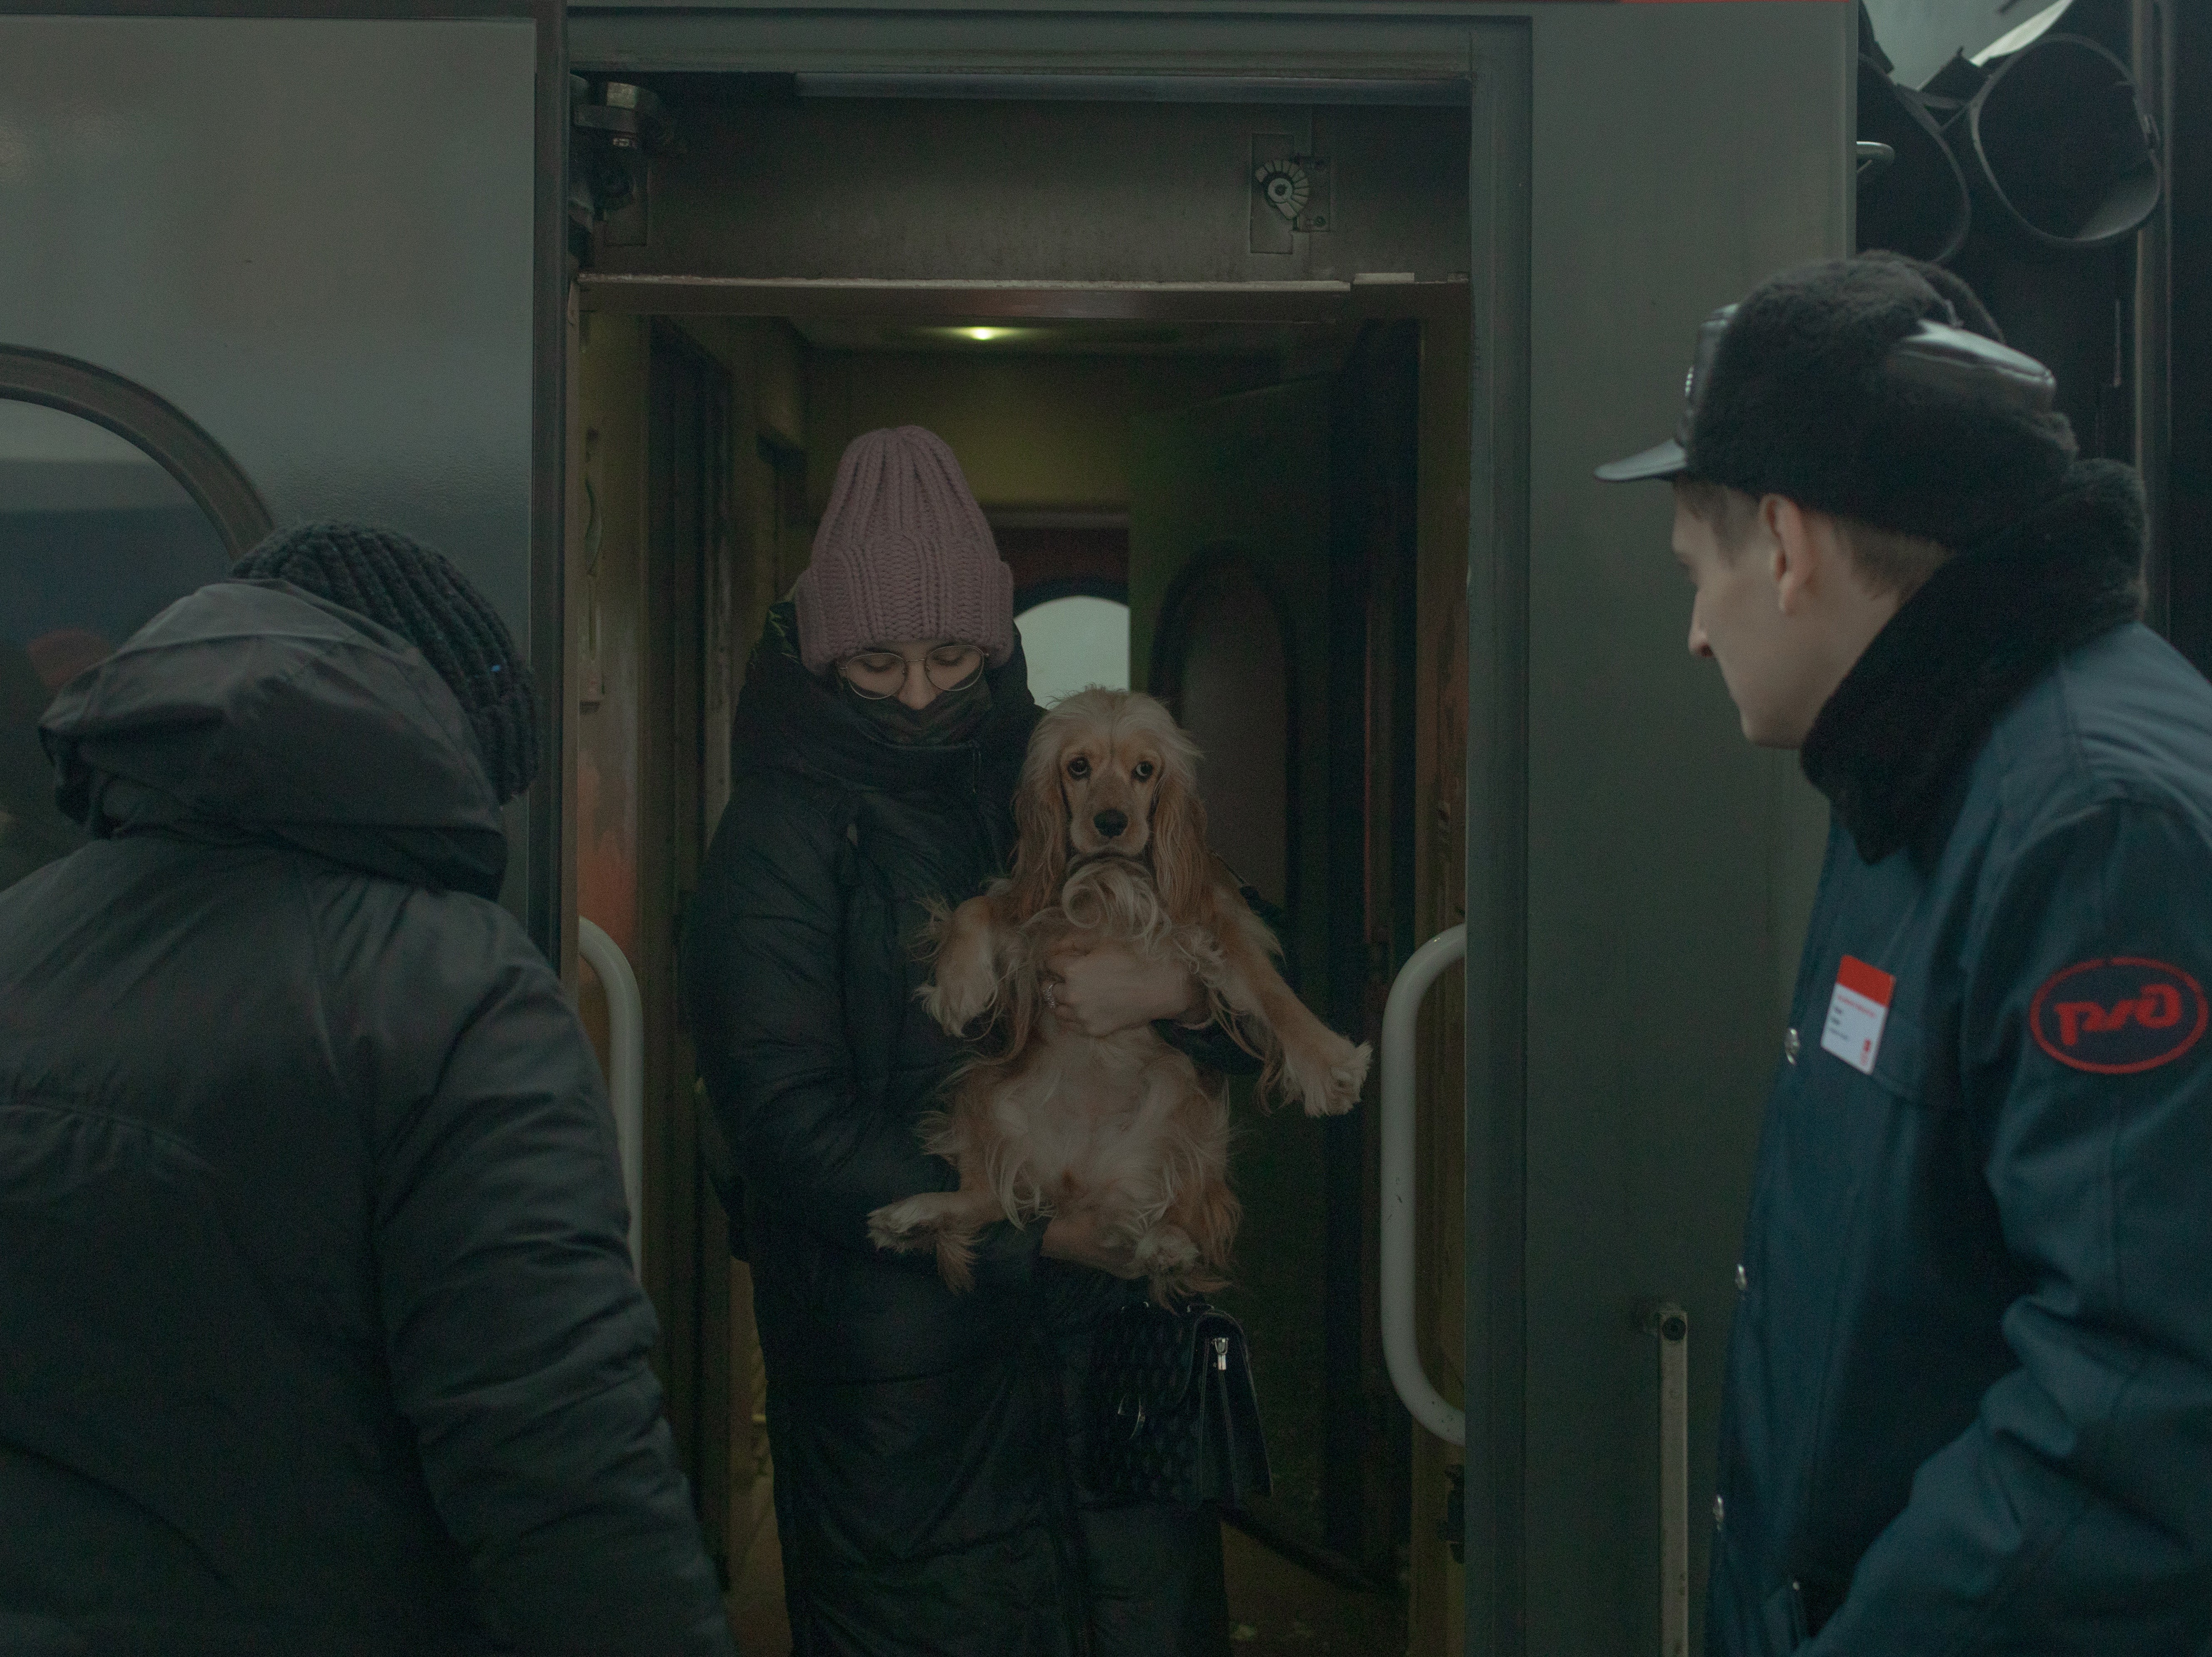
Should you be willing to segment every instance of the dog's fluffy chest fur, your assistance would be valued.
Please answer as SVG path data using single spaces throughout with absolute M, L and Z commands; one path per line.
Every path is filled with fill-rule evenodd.
M 1163 1139 L 1200 1086 L 1194 1065 L 1149 1026 L 1093 1038 L 1058 1017 L 1048 1001 L 1037 1010 L 1036 1037 L 1002 1073 L 1003 1080 L 988 1095 L 992 1120 L 1006 1142 L 1022 1144 L 1028 1174 L 1022 1195 L 1050 1204 L 1082 1193 L 1120 1186 L 1160 1165 Z M 1018 962 L 1011 964 L 1024 989 L 1042 1000 L 1042 965 L 1065 944 L 1123 943 L 1146 959 L 1196 966 L 1206 951 L 1202 942 L 1181 934 L 1166 914 L 1148 871 L 1125 859 L 1098 859 L 1070 875 L 1059 907 L 1042 913 L 1022 929 Z
M 1051 1205 L 1102 1184 L 1111 1185 L 1133 1176 L 1158 1156 L 1158 1139 L 1172 1114 L 1197 1081 L 1193 1063 L 1147 1028 L 1093 1039 L 1046 1016 L 1044 1034 L 1019 1071 L 988 1097 L 994 1124 L 1007 1140 L 1023 1144 L 1035 1196 Z

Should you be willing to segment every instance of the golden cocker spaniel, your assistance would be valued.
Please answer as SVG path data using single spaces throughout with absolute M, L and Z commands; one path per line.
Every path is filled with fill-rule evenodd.
M 1038 723 L 1015 800 L 1019 842 L 1012 876 L 937 921 L 933 981 L 921 992 L 928 1012 L 956 1035 L 988 1021 L 996 1040 L 954 1080 L 948 1109 L 925 1123 L 927 1148 L 958 1167 L 959 1188 L 890 1203 L 871 1215 L 871 1238 L 887 1249 L 935 1248 L 942 1278 L 956 1290 L 970 1286 L 974 1237 L 1000 1217 L 1021 1223 L 1078 1205 L 1096 1206 L 1103 1235 L 1127 1245 L 1159 1298 L 1221 1288 L 1241 1209 L 1225 1181 L 1229 1127 L 1226 1089 L 1149 1025 L 1094 1038 L 1057 1015 L 1045 962 L 1064 945 L 1117 940 L 1147 958 L 1188 966 L 1217 1017 L 1262 1062 L 1261 1092 L 1295 1096 L 1311 1116 L 1342 1113 L 1356 1102 L 1371 1054 L 1328 1029 L 1293 993 L 1275 967 L 1276 941 L 1206 847 L 1204 812 L 1194 787 L 1196 749 L 1158 701 L 1143 695 L 1093 689 L 1065 700 Z

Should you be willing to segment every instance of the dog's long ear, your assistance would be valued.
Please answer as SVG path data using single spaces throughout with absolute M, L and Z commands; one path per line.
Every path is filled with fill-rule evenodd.
M 1151 846 L 1154 877 L 1164 905 L 1176 925 L 1211 925 L 1216 876 L 1207 842 L 1205 810 L 1194 786 L 1194 766 L 1181 755 L 1171 754 L 1165 764 L 1153 807 Z
M 1033 735 L 1014 800 L 1018 843 L 1007 895 L 1012 912 L 1007 920 L 1017 927 L 1057 901 L 1066 876 L 1068 831 L 1065 796 L 1060 782 L 1060 736 L 1065 723 L 1048 716 Z

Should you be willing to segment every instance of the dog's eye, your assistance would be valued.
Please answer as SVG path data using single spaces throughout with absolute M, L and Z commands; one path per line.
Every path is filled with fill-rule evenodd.
M 1136 780 L 1142 781 L 1149 780 L 1155 774 L 1156 768 L 1152 762 L 1139 762 L 1133 773 Z
M 1091 764 L 1087 758 L 1079 756 L 1069 761 L 1067 767 L 1068 775 L 1079 780 L 1087 777 L 1091 770 Z

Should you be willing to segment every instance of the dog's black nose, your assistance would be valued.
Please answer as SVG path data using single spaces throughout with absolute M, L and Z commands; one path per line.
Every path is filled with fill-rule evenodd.
M 1094 827 L 1103 838 L 1110 840 L 1119 837 L 1128 827 L 1129 819 L 1127 814 L 1118 810 L 1109 810 L 1097 813 L 1094 818 Z

